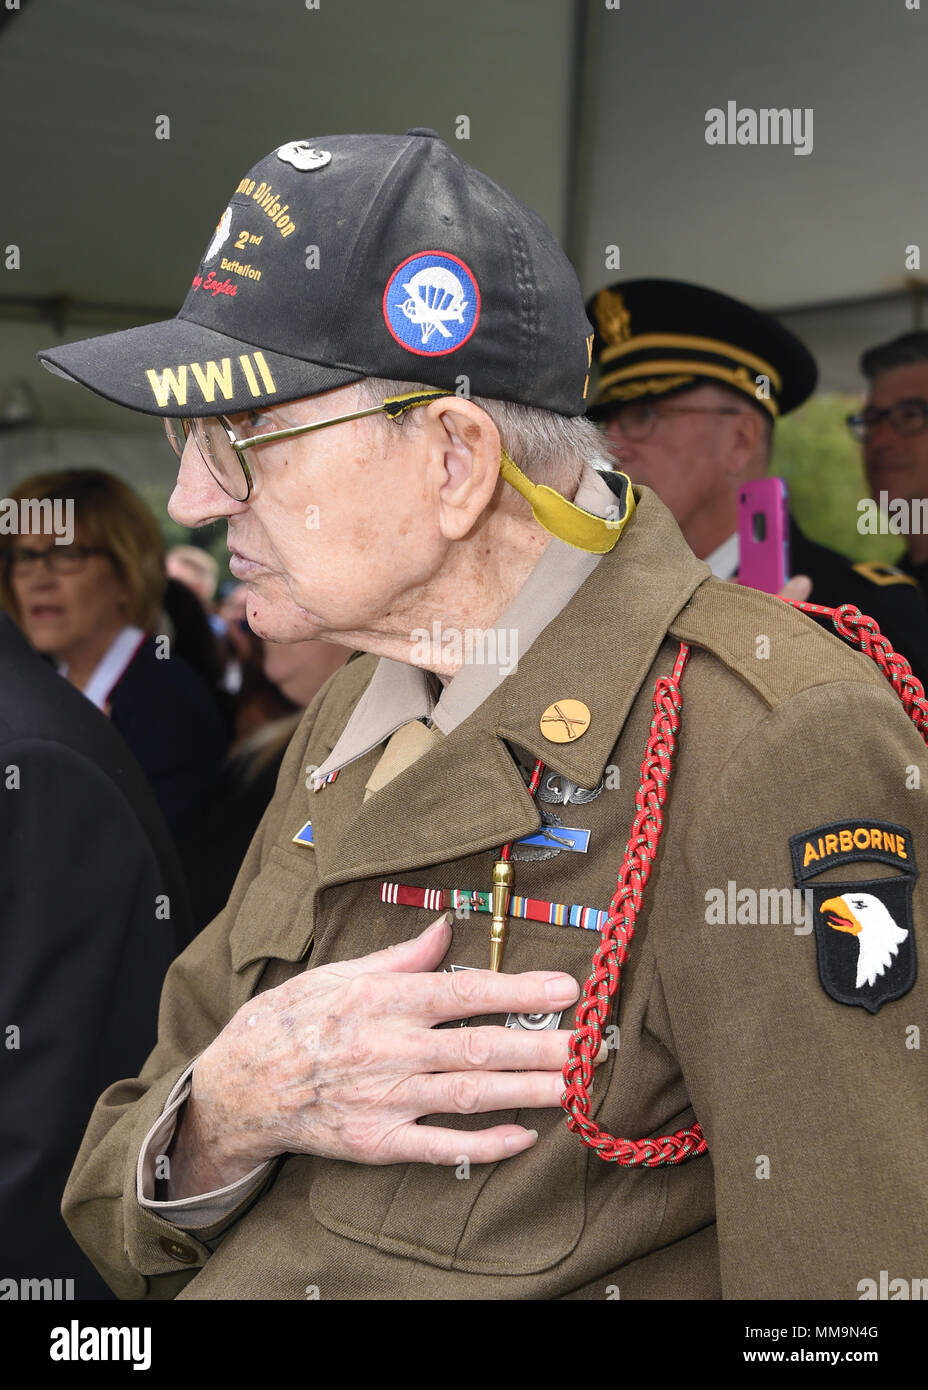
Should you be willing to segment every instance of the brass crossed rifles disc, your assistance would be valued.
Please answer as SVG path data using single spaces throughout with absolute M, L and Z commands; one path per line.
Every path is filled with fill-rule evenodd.
M 556 743 L 565 743 L 574 741 L 586 731 L 591 721 L 591 715 L 588 707 L 581 701 L 570 697 L 554 702 L 545 710 L 540 719 L 540 730 L 546 740 Z

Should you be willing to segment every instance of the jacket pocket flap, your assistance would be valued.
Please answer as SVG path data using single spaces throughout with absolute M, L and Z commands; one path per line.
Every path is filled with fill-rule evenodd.
M 270 849 L 267 861 L 246 892 L 230 932 L 230 950 L 233 969 L 238 972 L 259 959 L 274 958 L 295 962 L 305 957 L 313 939 L 315 907 L 318 876 L 311 849 L 304 854 L 288 851 L 276 845 Z

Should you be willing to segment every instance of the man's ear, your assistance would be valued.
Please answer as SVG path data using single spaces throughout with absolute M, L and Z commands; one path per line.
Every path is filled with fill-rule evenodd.
M 766 465 L 767 449 L 767 426 L 759 410 L 748 404 L 738 415 L 731 417 L 730 448 L 727 463 L 729 473 L 739 478 L 755 476 L 759 468 L 762 474 Z
M 466 398 L 448 396 L 434 402 L 427 408 L 426 425 L 430 434 L 430 455 L 434 471 L 440 526 L 447 539 L 456 540 L 466 536 L 492 498 L 498 482 L 501 446 L 498 430 L 487 413 Z

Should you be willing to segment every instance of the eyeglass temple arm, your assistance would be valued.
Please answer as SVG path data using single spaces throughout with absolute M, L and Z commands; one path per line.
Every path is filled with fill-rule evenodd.
M 430 391 L 389 397 L 380 405 L 364 409 L 339 418 L 339 422 L 346 422 L 384 412 L 392 419 L 397 419 L 408 410 L 448 395 L 448 392 Z M 264 443 L 293 437 L 329 425 L 332 421 L 320 421 L 265 433 L 250 439 L 234 441 L 236 449 L 243 450 Z
M 263 443 L 285 439 L 300 435 L 322 427 L 331 422 L 327 421 L 319 421 L 260 434 L 252 438 L 241 440 L 235 439 L 234 444 L 235 450 L 244 450 Z M 383 410 L 383 406 L 377 406 L 350 414 L 342 418 L 347 421 L 378 413 Z
M 423 392 L 405 394 L 386 398 L 381 407 L 392 420 L 398 418 L 408 410 L 427 403 L 432 400 L 441 398 L 452 393 L 435 390 Z

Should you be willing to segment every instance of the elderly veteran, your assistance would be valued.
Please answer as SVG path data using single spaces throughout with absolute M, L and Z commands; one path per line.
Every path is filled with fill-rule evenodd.
M 880 669 L 779 599 L 713 580 L 654 493 L 609 470 L 585 410 L 592 343 L 575 274 L 538 217 L 423 130 L 400 136 L 334 136 L 280 146 L 238 183 L 176 320 L 44 352 L 45 363 L 128 407 L 164 416 L 182 457 L 170 514 L 189 526 L 226 518 L 232 570 L 249 586 L 248 622 L 273 641 L 320 638 L 359 649 L 307 708 L 226 907 L 173 965 L 163 992 L 159 1041 L 138 1078 L 114 1084 L 98 1101 L 63 1200 L 71 1230 L 120 1297 L 142 1299 L 853 1298 L 870 1270 L 916 1270 L 928 1158 L 916 1135 L 925 1087 L 924 1054 L 906 1043 L 925 1012 L 913 941 L 926 904 L 917 866 L 928 844 L 923 798 L 905 788 L 925 760 L 924 742 Z M 598 951 L 590 1002 L 574 1007 Z M 303 265 L 307 240 L 319 245 L 318 270 Z

